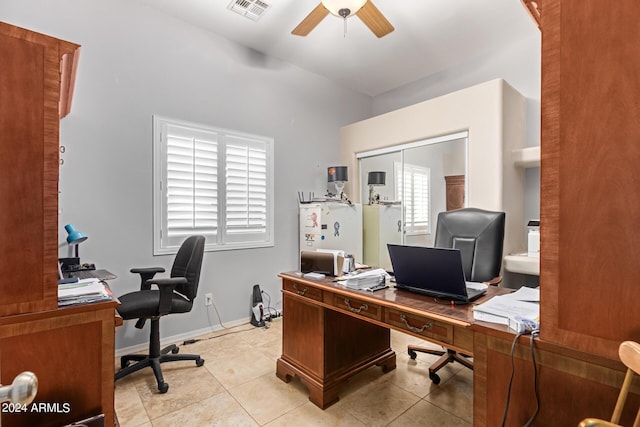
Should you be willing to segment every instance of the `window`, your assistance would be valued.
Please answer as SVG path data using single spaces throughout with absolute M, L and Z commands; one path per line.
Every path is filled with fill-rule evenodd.
M 407 234 L 426 234 L 430 233 L 430 169 L 425 167 L 405 163 L 403 168 L 400 162 L 395 162 L 394 165 L 396 194 L 403 203 L 405 214 L 405 229 Z
M 273 139 L 154 116 L 154 253 L 159 254 L 175 253 L 186 237 L 195 234 L 203 234 L 206 238 L 206 250 L 221 250 L 273 246 Z

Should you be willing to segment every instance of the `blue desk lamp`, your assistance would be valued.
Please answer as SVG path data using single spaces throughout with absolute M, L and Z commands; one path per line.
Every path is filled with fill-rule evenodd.
M 69 245 L 69 257 L 71 257 L 72 246 L 75 246 L 75 257 L 79 257 L 78 245 L 83 242 L 88 238 L 85 234 L 75 229 L 75 227 L 71 224 L 65 225 L 65 230 L 67 231 L 68 235 L 66 240 Z

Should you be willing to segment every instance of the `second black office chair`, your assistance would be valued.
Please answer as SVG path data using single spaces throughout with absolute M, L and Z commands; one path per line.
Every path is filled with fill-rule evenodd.
M 151 321 L 149 348 L 149 354 L 145 355 L 136 354 L 121 356 L 121 370 L 114 375 L 116 380 L 146 367 L 152 367 L 156 379 L 159 392 L 164 394 L 170 386 L 164 381 L 160 363 L 182 360 L 194 360 L 197 366 L 203 366 L 204 360 L 198 355 L 177 354 L 180 349 L 174 344 L 160 350 L 159 320 L 162 316 L 175 313 L 185 313 L 190 311 L 197 293 L 202 262 L 203 258 L 205 238 L 201 236 L 191 236 L 185 240 L 177 252 L 171 271 L 170 278 L 154 278 L 155 274 L 166 271 L 161 267 L 131 269 L 132 273 L 140 274 L 141 280 L 141 287 L 139 291 L 132 292 L 119 297 L 121 304 L 117 309 L 124 320 L 137 319 L 136 328 L 142 329 L 147 319 Z M 158 289 L 151 289 L 151 285 L 156 285 Z
M 438 216 L 434 246 L 439 247 L 460 249 L 466 281 L 483 282 L 492 285 L 497 285 L 501 280 L 500 273 L 502 262 L 505 222 L 505 213 L 488 211 L 475 208 L 465 208 L 451 211 L 441 212 Z M 429 367 L 429 378 L 436 384 L 440 383 L 440 378 L 436 372 L 449 363 L 456 361 L 473 370 L 473 363 L 464 356 L 451 349 L 435 350 L 418 346 L 408 346 L 408 355 L 415 360 L 418 351 L 443 356 Z

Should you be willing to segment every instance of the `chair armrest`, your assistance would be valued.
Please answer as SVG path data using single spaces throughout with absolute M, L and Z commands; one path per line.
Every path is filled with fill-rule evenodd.
M 583 421 L 579 424 L 579 427 L 620 427 L 620 425 L 619 424 L 611 423 L 611 422 L 599 419 L 592 418 L 588 418 L 588 419 L 581 420 Z
M 132 268 L 129 272 L 136 274 L 140 274 L 141 278 L 141 283 L 140 290 L 149 290 L 151 285 L 147 282 L 154 277 L 156 273 L 161 273 L 165 272 L 165 269 L 161 267 L 150 267 L 148 268 Z
M 171 311 L 172 305 L 172 301 L 173 293 L 177 285 L 182 284 L 187 284 L 188 282 L 186 278 L 182 277 L 175 277 L 173 278 L 166 278 L 151 280 L 148 281 L 149 286 L 153 284 L 157 285 L 160 291 L 159 312 L 160 316 L 167 314 Z
M 500 276 L 498 276 L 488 281 L 482 282 L 488 285 L 496 286 L 502 282 L 502 277 Z

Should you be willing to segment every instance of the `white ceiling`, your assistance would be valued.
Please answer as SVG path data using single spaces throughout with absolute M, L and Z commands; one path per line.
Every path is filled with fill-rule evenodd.
M 364 94 L 375 96 L 403 85 L 431 75 L 461 63 L 466 59 L 486 51 L 494 50 L 539 32 L 519 0 L 372 0 L 377 7 L 396 29 L 380 40 L 355 16 L 347 19 L 347 33 L 345 38 L 343 19 L 329 14 L 307 37 L 293 36 L 290 31 L 318 4 L 320 0 L 260 0 L 270 5 L 257 23 L 228 9 L 231 0 L 138 0 L 143 3 L 250 48 L 321 75 Z

